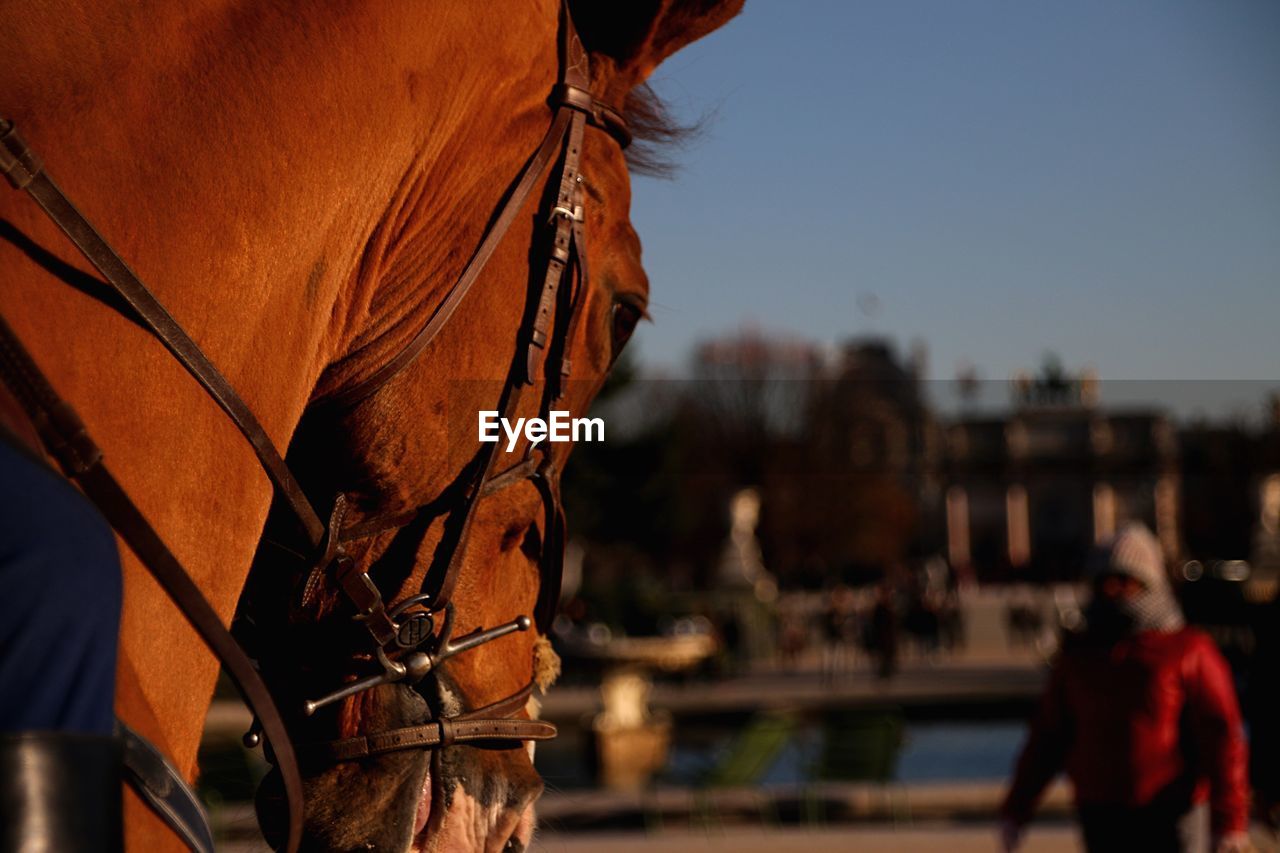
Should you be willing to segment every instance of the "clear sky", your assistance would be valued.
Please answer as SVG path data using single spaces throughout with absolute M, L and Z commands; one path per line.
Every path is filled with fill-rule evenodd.
M 1047 350 L 1057 353 L 1069 369 L 1092 364 L 1104 379 L 1280 379 L 1280 4 L 1271 0 L 885 0 L 747 0 L 745 12 L 727 27 L 667 61 L 653 82 L 681 118 L 713 112 L 703 136 L 677 156 L 682 167 L 674 181 L 636 178 L 633 219 L 644 243 L 655 323 L 636 335 L 642 364 L 670 368 L 684 363 L 694 340 L 752 323 L 766 331 L 831 343 L 865 332 L 928 344 L 930 377 L 948 380 L 965 361 L 991 380 L 1036 367 Z

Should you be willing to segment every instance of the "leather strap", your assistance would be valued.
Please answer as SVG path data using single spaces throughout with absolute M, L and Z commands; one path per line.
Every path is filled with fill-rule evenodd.
M 615 109 L 597 100 L 587 89 L 567 83 L 561 83 L 553 88 L 552 103 L 562 103 L 585 113 L 589 124 L 605 131 L 613 137 L 621 149 L 625 150 L 634 140 L 626 119 Z
M 102 455 L 72 407 L 59 397 L 4 319 L 0 316 L 0 377 L 9 387 L 38 432 L 46 449 L 59 463 L 67 477 L 74 479 L 173 601 L 224 666 L 259 720 L 277 755 L 288 800 L 289 816 L 288 852 L 296 851 L 301 837 L 302 801 L 301 779 L 286 728 L 270 694 L 253 665 L 183 567 L 104 464 Z
M 532 481 L 542 494 L 545 513 L 546 533 L 544 537 L 540 584 L 534 614 L 535 623 L 543 634 L 549 634 L 558 606 L 562 580 L 564 551 L 566 543 L 566 525 L 560 494 L 558 474 L 547 470 Z
M 550 103 L 555 111 L 552 122 L 535 153 L 517 179 L 502 208 L 485 233 L 463 272 L 422 329 L 403 349 L 366 379 L 317 400 L 327 404 L 349 407 L 368 397 L 409 365 L 426 349 L 447 323 L 476 280 L 530 194 L 553 164 L 555 155 L 566 135 L 577 134 L 578 140 L 571 150 L 573 178 L 576 182 L 578 153 L 581 148 L 581 129 L 577 117 L 611 134 L 624 149 L 631 143 L 631 134 L 626 121 L 616 110 L 594 99 L 590 92 L 590 74 L 587 54 L 571 18 L 567 3 L 562 2 L 559 41 L 561 80 L 553 89 Z
M 455 744 L 492 744 L 516 741 L 549 740 L 556 736 L 557 728 L 547 721 L 503 718 L 464 720 L 444 718 L 419 726 L 400 728 L 377 734 L 321 743 L 298 745 L 298 752 L 304 761 L 314 760 L 335 762 L 348 761 L 407 749 L 443 749 Z
M 541 461 L 529 454 L 520 462 L 500 472 L 493 475 L 486 482 L 481 491 L 481 497 L 487 497 L 515 484 L 535 476 Z
M 509 717 L 524 709 L 535 685 L 531 682 L 510 696 L 470 712 L 417 725 L 339 740 L 299 745 L 298 752 L 305 761 L 348 761 L 408 749 L 441 749 L 457 744 L 500 746 L 512 741 L 547 740 L 556 737 L 557 727 L 547 721 Z
M 562 397 L 565 389 L 565 383 L 571 375 L 571 362 L 568 355 L 582 317 L 582 301 L 590 279 L 585 248 L 585 239 L 582 221 L 574 221 L 572 237 L 573 260 L 576 267 L 576 282 L 570 301 L 570 318 L 565 334 L 565 345 L 561 354 L 561 365 L 556 392 L 556 401 Z M 577 191 L 581 194 L 581 186 Z
M 344 544 L 359 541 L 404 527 L 425 516 L 441 515 L 446 512 L 452 493 L 447 490 L 433 501 L 403 512 L 387 515 L 377 516 L 355 524 L 343 526 L 338 538 L 339 543 Z M 521 462 L 490 476 L 481 489 L 480 497 L 487 497 L 517 482 L 527 479 L 536 472 L 538 460 L 527 456 Z
M 457 534 L 452 538 L 450 551 L 442 573 L 430 572 L 425 576 L 418 594 L 430 594 L 433 609 L 441 608 L 450 600 L 466 555 L 466 548 L 471 528 L 485 483 L 491 476 L 497 459 L 500 442 L 483 444 L 478 455 L 477 473 L 464 499 L 463 516 L 457 529 Z M 509 420 L 515 415 L 521 396 L 522 386 L 517 382 L 508 381 L 505 390 L 506 398 L 500 412 L 500 417 Z
M 499 405 L 501 418 L 510 419 L 516 412 L 523 386 L 535 384 L 551 340 L 558 293 L 575 252 L 582 270 L 580 160 L 584 128 L 593 100 L 586 88 L 590 83 L 588 59 L 566 5 L 562 2 L 560 31 L 561 79 L 552 96 L 556 112 L 551 125 L 540 146 L 518 180 L 517 185 L 459 279 L 423 329 L 399 354 L 370 377 L 330 399 L 335 402 L 350 404 L 366 397 L 413 361 L 443 327 L 471 286 L 535 183 L 549 168 L 557 152 L 561 155 L 560 179 L 551 217 L 554 230 L 545 273 L 528 332 L 521 338 L 526 341 L 525 355 L 509 371 Z M 498 441 L 480 446 L 475 465 L 476 475 L 465 493 L 457 533 L 440 546 L 448 548 L 448 558 L 441 570 L 428 572 L 418 594 L 430 594 L 433 610 L 449 602 L 465 557 L 467 541 L 477 505 L 495 475 L 493 469 L 498 457 Z M 362 530 L 387 530 L 386 519 L 374 519 L 361 524 Z M 559 397 L 563 364 L 552 379 Z M 570 299 L 570 311 L 576 308 L 581 288 Z M 567 334 L 574 324 L 571 317 L 563 327 Z M 550 625 L 540 618 L 539 624 L 545 631 Z M 503 486 L 510 483 L 504 471 Z
M 327 404 L 350 407 L 366 398 L 402 371 L 419 356 L 442 330 L 476 281 L 530 194 L 551 166 L 569 124 L 570 114 L 563 110 L 558 112 L 537 150 L 520 175 L 506 203 L 485 234 L 462 273 L 421 331 L 394 357 L 365 379 L 318 401 Z
M 214 843 L 208 817 L 198 797 L 182 776 L 153 744 L 117 718 L 115 732 L 123 746 L 123 765 L 125 780 L 178 837 L 195 853 L 214 853 Z
M 565 155 L 552 220 L 556 225 L 542 288 L 529 337 L 523 383 L 530 386 L 537 382 L 542 361 L 549 343 L 556 304 L 556 296 L 570 260 L 570 244 L 572 240 L 574 223 L 584 217 L 578 189 L 580 156 L 585 118 L 580 112 L 573 112 L 565 144 Z
M 10 121 L 0 121 L 0 168 L 14 187 L 26 191 L 130 306 L 144 324 L 209 394 L 247 440 L 279 495 L 290 507 L 310 545 L 317 547 L 324 535 L 324 526 L 253 412 L 226 379 L 136 275 L 42 169 L 40 161 Z

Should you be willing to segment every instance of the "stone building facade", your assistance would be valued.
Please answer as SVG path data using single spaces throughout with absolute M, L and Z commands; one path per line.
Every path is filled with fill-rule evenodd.
M 948 559 L 959 574 L 981 581 L 1063 581 L 1076 576 L 1091 545 L 1110 536 L 1126 521 L 1141 521 L 1155 530 L 1171 559 L 1179 552 L 1177 441 L 1171 422 L 1159 411 L 1108 412 L 1082 406 L 1025 406 L 1006 418 L 962 418 L 945 427 L 945 507 Z

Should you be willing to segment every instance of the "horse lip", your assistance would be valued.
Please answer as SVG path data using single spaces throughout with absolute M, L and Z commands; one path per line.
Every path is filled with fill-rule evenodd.
M 428 767 L 421 789 L 415 815 L 412 838 L 414 850 L 424 850 L 427 841 L 426 830 L 429 820 L 433 802 L 432 789 L 433 774 Z

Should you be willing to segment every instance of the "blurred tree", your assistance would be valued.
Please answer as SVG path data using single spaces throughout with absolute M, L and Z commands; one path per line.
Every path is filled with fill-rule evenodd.
M 633 363 L 625 358 L 607 384 L 595 410 L 614 414 L 606 442 L 577 447 L 564 481 L 565 502 L 573 535 L 590 544 L 584 572 L 619 591 L 645 572 L 666 579 L 666 589 L 709 586 L 727 530 L 727 503 L 738 488 L 759 487 L 763 505 L 759 532 L 767 568 L 787 584 L 819 585 L 838 575 L 870 581 L 907 559 L 916 523 L 928 418 L 920 400 L 917 378 L 882 341 L 852 343 L 837 359 L 825 358 L 814 343 L 771 337 L 749 328 L 735 335 L 705 342 L 695 350 L 692 382 L 637 380 Z M 629 430 L 616 427 L 618 412 L 629 412 Z M 620 584 L 616 566 L 625 564 L 628 584 Z M 636 607 L 640 598 L 634 588 L 627 595 Z
M 703 342 L 696 348 L 693 360 L 694 390 L 691 402 L 720 453 L 726 454 L 739 486 L 750 486 L 763 481 L 768 452 L 779 443 L 798 441 L 808 425 L 805 417 L 814 381 L 820 376 L 822 361 L 817 347 L 811 342 L 769 337 L 749 326 L 735 335 Z

